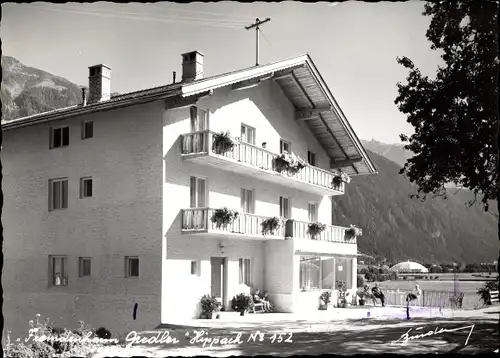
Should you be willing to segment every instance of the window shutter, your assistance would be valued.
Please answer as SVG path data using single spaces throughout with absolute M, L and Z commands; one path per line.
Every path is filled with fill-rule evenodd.
M 195 208 L 196 206 L 196 179 L 195 177 L 191 177 L 190 180 L 190 206 L 191 208 Z
M 62 184 L 61 188 L 62 194 L 61 192 L 62 200 L 62 208 L 67 208 L 68 206 L 68 182 L 69 181 L 65 180 L 60 184 Z
M 244 212 L 246 212 L 246 204 L 245 206 L 246 200 L 246 191 L 245 189 L 241 189 L 240 196 L 241 196 L 240 200 L 241 204 L 241 210 Z

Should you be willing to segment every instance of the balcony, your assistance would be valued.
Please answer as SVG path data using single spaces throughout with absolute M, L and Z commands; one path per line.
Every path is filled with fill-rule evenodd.
M 241 213 L 231 224 L 219 226 L 211 220 L 215 209 L 207 208 L 182 209 L 182 233 L 187 234 L 195 234 L 204 233 L 210 236 L 219 237 L 248 238 L 264 240 L 277 239 L 285 240 L 285 224 L 273 233 L 265 236 L 262 233 L 262 223 L 270 218 L 246 213 Z
M 208 208 L 194 208 L 182 210 L 182 234 L 207 234 L 208 236 L 242 238 L 249 238 L 263 240 L 292 238 L 304 241 L 314 241 L 318 242 L 318 247 L 323 246 L 333 248 L 330 243 L 343 244 L 356 244 L 356 238 L 347 238 L 345 232 L 347 228 L 338 226 L 326 225 L 326 229 L 314 237 L 309 232 L 309 227 L 310 223 L 298 221 L 290 219 L 285 221 L 283 225 L 273 233 L 264 235 L 262 233 L 262 223 L 270 217 L 268 217 L 245 213 L 239 213 L 239 215 L 231 224 L 219 226 L 211 220 L 216 209 Z M 354 251 L 357 247 L 353 246 Z
M 288 220 L 286 223 L 286 237 L 293 237 L 295 238 L 312 240 L 328 242 L 341 243 L 356 244 L 356 237 L 352 238 L 348 238 L 345 232 L 347 228 L 338 226 L 326 225 L 326 229 L 314 237 L 309 231 L 310 222 L 305 222 L 293 220 Z
M 276 159 L 279 155 L 262 148 L 246 143 L 237 144 L 232 148 L 225 150 L 219 147 L 215 147 L 213 143 L 213 131 L 201 131 L 181 135 L 181 154 L 184 160 L 215 167 L 219 169 L 252 176 L 263 180 L 281 185 L 286 185 L 294 189 L 314 193 L 323 196 L 343 195 L 345 188 L 344 182 L 339 185 L 333 182 L 334 174 L 330 172 L 308 164 L 297 173 L 280 172 L 277 170 Z

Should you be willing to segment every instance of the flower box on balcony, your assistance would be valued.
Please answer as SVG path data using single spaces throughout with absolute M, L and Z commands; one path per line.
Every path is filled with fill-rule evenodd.
M 215 154 L 223 154 L 227 152 L 232 150 L 239 142 L 238 138 L 232 138 L 230 135 L 229 131 L 225 132 L 215 133 L 213 135 L 213 150 Z
M 350 225 L 350 228 L 346 229 L 345 232 L 345 236 L 346 240 L 350 240 L 362 235 L 362 230 L 354 225 Z
M 262 235 L 266 237 L 267 234 L 274 235 L 276 231 L 280 228 L 283 223 L 282 222 L 278 217 L 274 217 L 266 220 L 262 222 Z
M 342 183 L 350 183 L 350 178 L 347 174 L 342 172 L 342 173 L 337 174 L 333 177 L 332 182 L 332 183 L 334 186 L 335 187 L 340 187 Z
M 297 173 L 304 168 L 306 165 L 305 161 L 298 157 L 293 154 L 289 154 L 289 153 L 285 151 L 281 154 L 275 158 L 275 167 L 277 171 L 281 173 L 285 172 L 289 174 L 289 175 L 293 175 Z
M 226 227 L 234 221 L 239 216 L 239 212 L 235 211 L 236 210 L 231 210 L 226 207 L 218 209 L 215 209 L 213 214 L 211 218 L 211 221 L 216 224 L 216 226 L 218 229 L 222 227 L 226 228 Z
M 308 232 L 311 236 L 312 239 L 317 239 L 320 234 L 326 229 L 326 225 L 318 222 L 314 223 L 310 223 L 308 226 Z

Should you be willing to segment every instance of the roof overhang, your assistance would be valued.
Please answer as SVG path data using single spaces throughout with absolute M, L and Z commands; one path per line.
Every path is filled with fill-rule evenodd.
M 272 79 L 280 86 L 284 93 L 297 110 L 295 120 L 305 121 L 310 129 L 331 159 L 330 169 L 344 172 L 350 175 L 373 174 L 377 172 L 375 166 L 369 157 L 340 107 L 327 86 L 309 55 L 302 56 L 262 66 L 257 66 L 243 70 L 182 85 L 182 96 L 187 97 L 224 87 L 231 86 L 235 89 L 241 89 L 253 87 L 263 81 Z

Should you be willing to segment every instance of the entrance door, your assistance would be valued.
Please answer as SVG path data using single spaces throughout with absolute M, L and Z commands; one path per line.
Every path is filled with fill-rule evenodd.
M 220 302 L 224 305 L 224 301 L 225 270 L 225 258 L 221 257 L 211 257 L 211 294 Z

